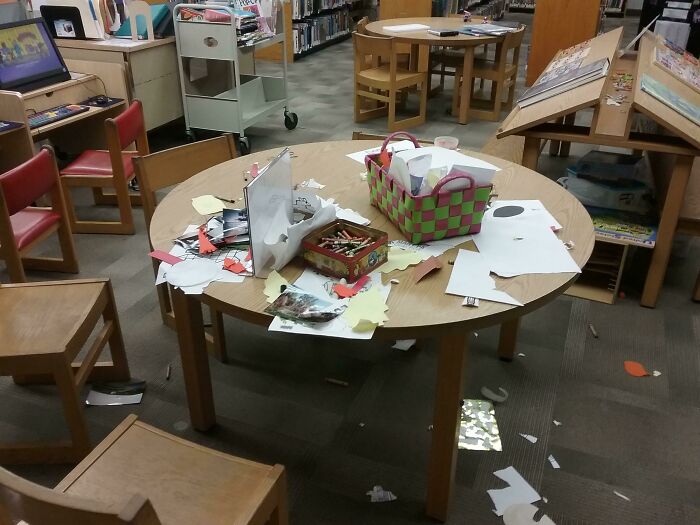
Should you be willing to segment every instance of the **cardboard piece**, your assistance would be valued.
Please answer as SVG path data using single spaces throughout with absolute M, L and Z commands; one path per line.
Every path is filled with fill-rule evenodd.
M 442 268 L 442 263 L 437 257 L 432 256 L 427 259 L 416 266 L 414 270 L 414 279 L 415 283 L 417 283 L 434 270 L 438 270 Z

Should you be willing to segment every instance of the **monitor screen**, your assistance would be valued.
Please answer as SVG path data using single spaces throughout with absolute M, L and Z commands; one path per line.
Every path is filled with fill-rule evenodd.
M 70 75 L 56 46 L 42 18 L 9 23 L 0 25 L 0 89 L 15 90 L 22 92 L 69 79 Z

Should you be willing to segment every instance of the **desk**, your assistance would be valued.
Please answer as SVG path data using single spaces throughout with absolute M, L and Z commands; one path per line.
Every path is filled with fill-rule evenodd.
M 100 149 L 105 147 L 106 143 L 104 136 L 104 120 L 115 116 L 122 112 L 125 106 L 125 102 L 106 107 L 92 107 L 87 111 L 56 122 L 33 129 L 28 128 L 27 115 L 61 105 L 77 103 L 99 94 L 105 94 L 99 78 L 116 78 L 114 82 L 123 77 L 123 67 L 113 64 L 107 64 L 101 77 L 91 74 L 71 73 L 71 80 L 33 90 L 22 94 L 11 91 L 0 91 L 0 119 L 21 123 L 20 127 L 0 134 L 0 174 L 13 168 L 32 157 L 34 153 L 34 143 L 40 140 L 47 139 L 66 152 L 79 153 L 87 149 Z M 119 97 L 119 93 L 107 91 L 107 95 Z
M 467 340 L 473 330 L 513 320 L 540 307 L 564 291 L 575 278 L 577 274 L 526 275 L 499 281 L 499 287 L 515 294 L 525 305 L 519 308 L 483 301 L 477 309 L 461 307 L 463 298 L 444 294 L 450 273 L 447 261 L 455 258 L 454 248 L 441 256 L 445 269 L 415 285 L 404 273 L 388 274 L 385 278 L 400 277 L 400 284 L 394 285 L 388 300 L 388 323 L 376 330 L 375 338 L 405 339 L 410 338 L 439 338 L 438 378 L 428 479 L 427 515 L 446 521 L 454 476 Z M 218 310 L 242 320 L 264 326 L 270 325 L 271 317 L 263 311 L 267 304 L 263 292 L 265 280 L 250 277 L 240 284 L 212 283 L 203 295 L 187 295 L 173 289 L 173 299 L 180 350 L 191 418 L 194 428 L 205 431 L 216 423 L 211 380 L 204 336 L 200 302 L 212 305 Z M 357 175 L 363 168 L 344 154 L 379 145 L 374 141 L 337 141 L 293 146 L 292 168 L 295 182 L 299 182 L 313 173 L 314 179 L 328 186 L 318 193 L 325 198 L 333 197 L 343 206 L 352 208 L 371 220 L 371 227 L 388 232 L 390 239 L 402 238 L 399 232 L 380 211 L 370 205 L 367 183 Z M 256 153 L 220 164 L 204 171 L 174 188 L 157 207 L 149 232 L 153 247 L 167 251 L 188 224 L 200 224 L 203 219 L 191 206 L 191 198 L 209 193 L 230 198 L 241 198 L 244 172 L 254 162 L 266 163 L 279 149 Z M 474 157 L 481 158 L 502 168 L 494 181 L 501 199 L 540 199 L 563 227 L 562 238 L 574 240 L 576 247 L 571 254 L 581 267 L 588 260 L 594 243 L 592 223 L 586 211 L 575 198 L 555 183 L 519 165 L 486 155 L 470 152 Z M 303 265 L 295 259 L 279 273 L 292 282 L 303 272 Z M 424 305 L 420 316 L 416 315 L 416 304 Z M 319 165 L 333 168 L 318 170 Z
M 183 116 L 182 101 L 180 90 L 177 56 L 174 36 L 161 39 L 133 41 L 124 39 L 111 39 L 100 41 L 65 39 L 56 39 L 56 43 L 63 57 L 68 60 L 78 60 L 86 62 L 122 64 L 126 72 L 127 96 L 128 100 L 139 99 L 143 104 L 146 129 L 150 130 Z M 106 90 L 113 93 L 117 88 L 107 84 Z
M 397 42 L 410 44 L 412 48 L 412 56 L 418 56 L 417 70 L 429 72 L 429 55 L 431 46 L 446 46 L 464 49 L 463 76 L 464 80 L 461 87 L 459 113 L 458 120 L 460 124 L 467 124 L 471 97 L 471 83 L 475 47 L 482 45 L 502 42 L 505 37 L 478 37 L 461 34 L 453 37 L 441 37 L 430 34 L 425 30 L 406 32 L 397 32 L 385 31 L 383 27 L 408 24 L 422 24 L 434 29 L 461 29 L 465 24 L 461 18 L 447 17 L 416 17 L 414 18 L 399 18 L 376 21 L 367 25 L 366 29 L 368 34 L 375 36 L 388 37 L 394 38 Z

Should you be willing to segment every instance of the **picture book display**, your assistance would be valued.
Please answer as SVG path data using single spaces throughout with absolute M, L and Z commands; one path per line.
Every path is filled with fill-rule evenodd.
M 535 85 L 548 82 L 557 77 L 568 73 L 581 67 L 583 61 L 590 52 L 590 41 L 586 41 L 559 52 L 545 70 L 535 84 Z
M 680 96 L 665 85 L 648 75 L 643 75 L 641 81 L 641 89 L 653 97 L 693 122 L 700 127 L 700 107 L 688 101 Z
M 696 91 L 700 93 L 700 62 L 692 55 L 669 41 L 664 39 L 661 43 L 658 43 L 654 51 L 653 61 L 655 65 L 666 71 Z
M 636 214 L 615 210 L 586 206 L 586 209 L 590 214 L 594 227 L 597 236 L 608 238 L 612 240 L 623 241 L 640 247 L 654 248 L 658 229 L 651 218 Z
M 609 68 L 609 61 L 606 57 L 590 64 L 569 70 L 562 70 L 562 74 L 553 76 L 546 82 L 538 82 L 523 93 L 516 103 L 522 108 L 557 95 L 606 76 Z

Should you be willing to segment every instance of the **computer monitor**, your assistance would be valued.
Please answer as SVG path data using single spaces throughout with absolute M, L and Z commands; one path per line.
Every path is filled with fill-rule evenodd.
M 23 92 L 70 79 L 70 74 L 42 18 L 37 18 L 28 20 L 13 22 L 0 25 L 0 89 Z
M 45 19 L 51 35 L 55 38 L 94 39 L 105 39 L 102 15 L 99 0 L 41 0 L 39 10 L 41 17 Z

